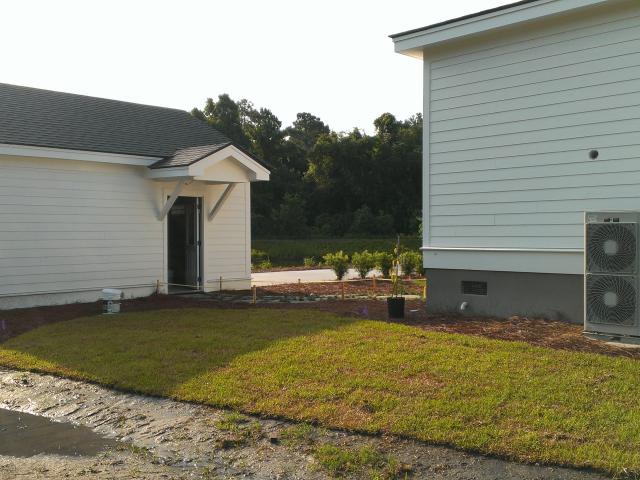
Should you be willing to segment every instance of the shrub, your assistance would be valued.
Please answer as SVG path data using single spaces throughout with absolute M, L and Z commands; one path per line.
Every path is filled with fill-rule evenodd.
M 346 274 L 348 270 L 349 266 L 349 259 L 348 255 L 341 251 L 334 253 L 329 253 L 324 255 L 323 259 L 325 264 L 333 270 L 338 280 L 342 280 Z
M 315 267 L 317 264 L 316 259 L 313 257 L 306 257 L 303 259 L 303 263 L 305 267 Z
M 406 275 L 410 275 L 416 271 L 420 272 L 422 263 L 422 257 L 419 252 L 411 251 L 404 251 L 399 257 L 399 261 L 402 272 Z
M 366 249 L 370 252 L 383 251 L 391 252 L 397 240 L 388 236 L 377 238 L 373 237 L 361 238 L 350 237 L 346 238 L 320 238 L 288 239 L 278 238 L 264 239 L 255 238 L 251 240 L 253 248 L 264 251 L 274 265 L 302 265 L 304 257 L 314 257 L 319 263 L 325 254 L 342 250 L 350 256 L 355 252 L 359 252 Z M 421 244 L 421 240 L 416 237 L 401 237 L 402 244 L 409 249 L 417 250 Z
M 386 252 L 379 252 L 374 252 L 375 264 L 375 268 L 379 269 L 384 277 L 388 277 L 390 271 L 393 263 L 393 254 Z
M 253 249 L 251 251 L 251 263 L 254 264 L 259 264 L 264 261 L 268 260 L 268 256 L 266 252 L 261 250 Z
M 376 267 L 376 260 L 373 254 L 371 254 L 367 249 L 361 252 L 357 252 L 352 255 L 352 263 L 354 267 L 358 272 L 359 276 L 364 279 L 370 271 Z
M 425 272 L 422 271 L 424 270 L 423 256 L 421 252 L 415 252 L 414 257 L 413 255 L 414 263 L 414 267 L 413 265 L 414 273 L 421 275 Z
M 259 263 L 258 267 L 260 268 L 258 269 L 264 270 L 272 268 L 272 262 L 268 259 L 266 259 Z

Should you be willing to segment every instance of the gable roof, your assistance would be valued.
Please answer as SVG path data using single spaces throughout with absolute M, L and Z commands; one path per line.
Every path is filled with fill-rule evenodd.
M 232 143 L 229 138 L 183 110 L 160 107 L 0 83 L 0 143 L 155 157 L 172 157 L 179 150 L 195 146 L 228 145 Z
M 148 167 L 153 169 L 160 168 L 167 168 L 185 166 L 189 166 L 222 149 L 233 144 L 229 141 L 224 143 L 208 145 L 189 147 L 177 150 L 174 154 L 156 162 Z
M 406 35 L 425 31 L 455 23 L 484 15 L 493 13 L 531 3 L 541 1 L 539 0 L 522 0 L 488 9 L 459 17 L 436 23 L 426 26 L 394 34 L 388 36 L 393 39 Z

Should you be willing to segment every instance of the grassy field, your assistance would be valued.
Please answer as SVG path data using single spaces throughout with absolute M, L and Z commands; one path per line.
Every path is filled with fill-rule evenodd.
M 279 416 L 328 426 L 374 433 L 387 432 L 520 460 L 596 468 L 610 472 L 640 473 L 640 363 L 634 360 L 547 349 L 521 343 L 442 333 L 429 333 L 414 327 L 340 317 L 317 311 L 293 310 L 214 310 L 195 309 L 135 313 L 85 318 L 44 326 L 0 344 L 0 364 L 14 368 L 43 371 L 121 388 L 272 416 Z
M 367 239 L 347 238 L 333 238 L 329 239 L 252 239 L 252 248 L 266 252 L 271 262 L 275 265 L 302 265 L 304 257 L 312 257 L 319 261 L 325 254 L 342 250 L 350 256 L 354 253 L 367 249 L 371 252 L 378 251 L 392 252 L 396 242 L 396 238 L 371 238 Z M 401 246 L 417 250 L 422 240 L 416 237 L 401 237 Z

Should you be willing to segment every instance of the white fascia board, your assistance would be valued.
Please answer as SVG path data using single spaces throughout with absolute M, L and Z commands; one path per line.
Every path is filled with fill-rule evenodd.
M 0 155 L 22 156 L 40 158 L 48 158 L 70 160 L 76 160 L 93 162 L 123 164 L 128 165 L 148 166 L 159 160 L 161 157 L 152 157 L 107 153 L 66 149 L 8 144 L 0 144 Z
M 195 163 L 189 167 L 190 176 L 197 177 L 202 177 L 206 169 L 228 158 L 232 158 L 238 162 L 251 172 L 252 176 L 251 181 L 269 181 L 270 173 L 268 170 L 239 149 L 232 145 L 230 145 L 214 153 Z
M 188 166 L 183 166 L 181 167 L 150 169 L 147 173 L 147 178 L 157 180 L 174 180 L 180 178 L 191 178 L 194 176 L 190 174 Z
M 582 8 L 604 4 L 613 0 L 541 0 L 530 4 L 519 5 L 512 8 L 492 12 L 485 15 L 464 19 L 460 21 L 421 31 L 411 32 L 393 39 L 396 52 L 419 58 L 422 58 L 422 49 L 428 47 L 469 36 L 542 18 L 563 13 Z
M 422 247 L 424 267 L 434 269 L 497 271 L 532 273 L 576 274 L 581 276 L 584 272 L 584 254 L 582 249 L 520 249 L 496 248 Z

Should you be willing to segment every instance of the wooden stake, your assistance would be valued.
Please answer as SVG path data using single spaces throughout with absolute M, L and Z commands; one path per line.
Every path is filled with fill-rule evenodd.
M 423 293 L 422 298 L 425 302 L 426 301 L 427 295 L 427 283 L 425 278 L 425 283 L 423 289 Z
M 344 282 L 341 282 L 341 299 L 344 300 L 345 298 L 345 286 Z
M 253 304 L 255 305 L 257 302 L 257 287 L 254 285 L 252 288 L 252 296 Z
M 222 292 L 222 288 L 223 278 L 221 275 L 219 278 L 219 291 Z

